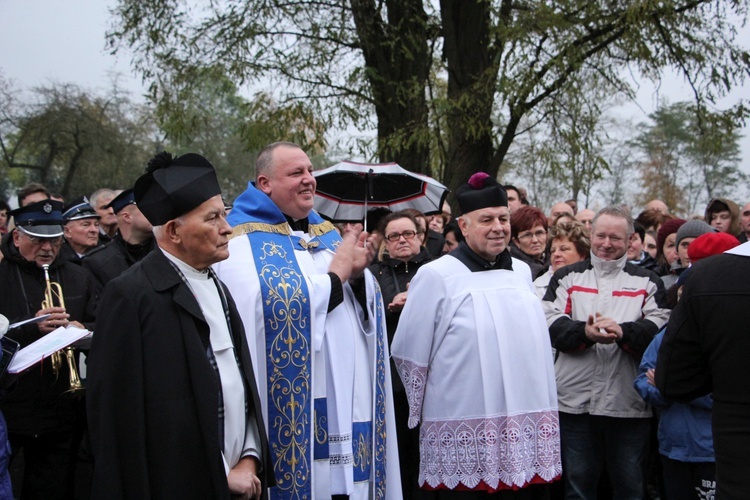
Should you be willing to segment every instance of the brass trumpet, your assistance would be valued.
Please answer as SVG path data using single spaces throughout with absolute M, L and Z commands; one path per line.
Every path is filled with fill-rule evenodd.
M 65 393 L 76 393 L 85 389 L 78 372 L 75 359 L 75 350 L 71 347 L 67 347 L 52 354 L 51 359 L 52 368 L 55 375 L 57 377 L 62 366 L 64 356 L 68 366 L 69 376 L 69 388 Z M 51 281 L 49 274 L 49 265 L 45 264 L 41 267 L 43 268 L 46 284 L 44 296 L 41 306 L 42 309 L 57 307 L 65 308 L 64 298 L 61 286 L 59 283 Z

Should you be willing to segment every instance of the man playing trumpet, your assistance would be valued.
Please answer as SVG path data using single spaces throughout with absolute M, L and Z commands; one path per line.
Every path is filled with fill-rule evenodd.
M 80 328 L 93 327 L 95 302 L 84 270 L 66 261 L 59 254 L 63 236 L 61 203 L 46 199 L 12 211 L 16 227 L 2 242 L 1 248 L 4 258 L 0 264 L 0 313 L 8 317 L 11 322 L 45 314 L 51 315 L 42 322 L 27 324 L 9 331 L 7 335 L 24 347 L 59 327 L 72 324 Z M 63 362 L 55 374 L 50 359 L 46 359 L 19 376 L 17 386 L 0 404 L 8 424 L 9 438 L 14 458 L 23 448 L 24 460 L 23 479 L 13 477 L 18 491 L 19 482 L 23 498 L 37 498 L 52 499 L 72 496 L 75 458 L 74 430 L 82 424 L 81 402 L 65 394 L 70 388 L 69 364 Z M 52 304 L 47 303 L 51 283 L 58 283 Z M 49 280 L 45 278 L 44 266 L 48 266 Z M 64 306 L 56 297 L 64 294 Z

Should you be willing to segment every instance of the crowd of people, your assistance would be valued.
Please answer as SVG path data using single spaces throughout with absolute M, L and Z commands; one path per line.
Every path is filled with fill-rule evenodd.
M 310 158 L 296 144 L 278 141 L 265 147 L 257 158 L 254 178 L 235 200 L 224 200 L 214 166 L 200 154 L 156 154 L 134 185 L 122 190 L 102 189 L 67 202 L 36 182 L 19 189 L 16 210 L 0 200 L 0 313 L 13 322 L 39 317 L 5 334 L 24 347 L 61 327 L 74 326 L 94 332 L 67 350 L 67 362 L 57 363 L 51 355 L 21 374 L 0 378 L 0 498 L 202 498 L 568 499 L 742 498 L 750 471 L 744 456 L 747 399 L 732 367 L 745 368 L 740 308 L 750 297 L 749 267 L 750 202 L 741 207 L 725 197 L 711 200 L 701 217 L 677 218 L 657 199 L 635 216 L 628 207 L 579 208 L 574 199 L 553 204 L 548 213 L 528 203 L 524 189 L 500 183 L 481 172 L 466 180 L 437 213 L 372 209 L 362 221 L 329 221 L 313 210 L 316 183 Z M 86 391 L 75 390 L 73 379 L 83 378 Z

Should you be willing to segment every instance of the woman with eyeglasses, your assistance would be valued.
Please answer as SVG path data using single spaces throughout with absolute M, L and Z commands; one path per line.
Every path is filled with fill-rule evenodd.
M 529 265 L 532 274 L 531 278 L 534 279 L 547 268 L 548 262 L 545 256 L 545 251 L 547 240 L 548 223 L 545 214 L 537 207 L 525 206 L 511 213 L 511 241 L 509 245 L 511 256 L 523 261 Z
M 393 340 L 401 312 L 407 299 L 407 292 L 409 283 L 419 268 L 433 259 L 420 242 L 418 222 L 409 212 L 402 211 L 388 214 L 382 222 L 385 250 L 382 260 L 375 263 L 369 268 L 378 281 L 381 289 L 386 310 L 386 325 L 389 343 Z M 392 361 L 391 363 L 392 380 L 403 497 L 407 499 L 414 497 L 414 492 L 418 491 L 419 443 L 419 435 L 418 428 L 408 429 L 409 407 L 404 388 Z

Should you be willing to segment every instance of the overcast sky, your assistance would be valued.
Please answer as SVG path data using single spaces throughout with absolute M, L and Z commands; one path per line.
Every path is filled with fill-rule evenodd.
M 114 4 L 114 0 L 0 0 L 0 74 L 16 83 L 17 88 L 28 89 L 36 85 L 55 83 L 74 83 L 88 90 L 103 92 L 109 89 L 113 73 L 119 73 L 121 86 L 137 94 L 141 93 L 143 87 L 130 68 L 128 56 L 111 56 L 105 49 L 104 34 L 108 26 L 109 13 L 108 6 Z M 646 121 L 647 115 L 655 109 L 660 99 L 665 96 L 672 102 L 690 99 L 691 95 L 686 87 L 674 78 L 667 78 L 667 82 L 657 91 L 649 84 L 644 84 L 638 94 L 638 105 L 628 105 L 623 113 L 637 122 Z M 750 134 L 746 128 L 742 143 L 743 151 L 742 168 L 750 174 Z M 721 105 L 729 105 L 741 98 L 750 99 L 750 82 L 744 88 L 738 89 Z

